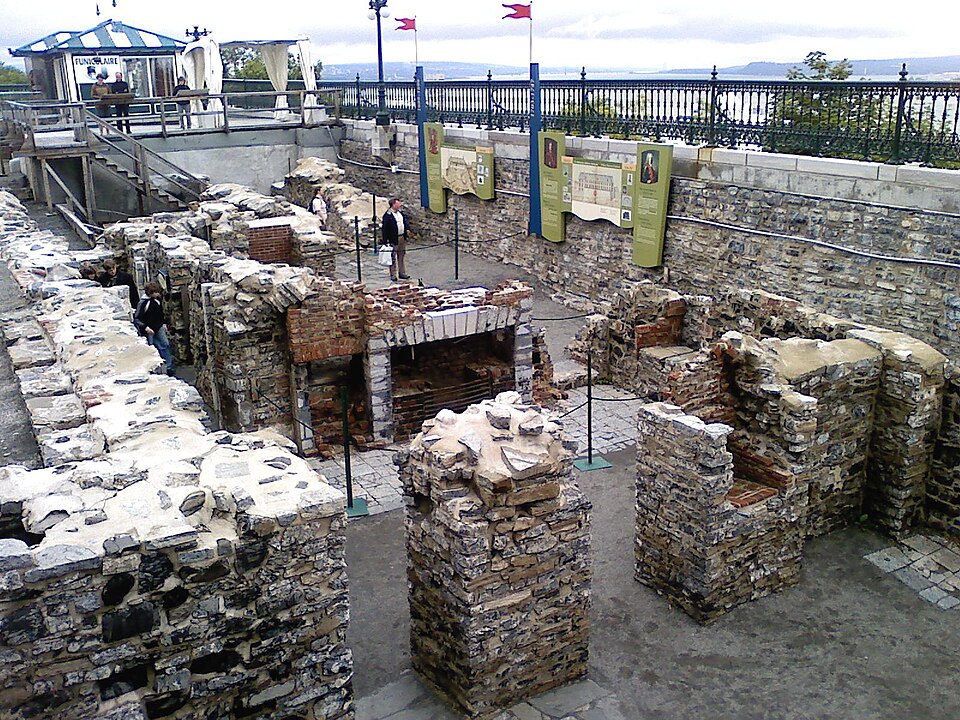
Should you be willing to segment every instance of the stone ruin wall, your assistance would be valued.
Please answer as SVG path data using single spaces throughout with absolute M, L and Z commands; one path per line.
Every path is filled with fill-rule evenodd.
M 807 490 L 805 473 L 792 474 L 805 463 L 805 451 L 813 444 L 811 431 L 804 437 L 782 436 L 780 427 L 740 432 L 739 447 L 750 441 L 768 451 L 763 460 L 770 466 L 748 478 L 737 471 L 732 439 L 733 427 L 718 423 L 708 424 L 671 404 L 655 403 L 642 406 L 638 418 L 635 555 L 637 580 L 659 591 L 700 622 L 710 622 L 738 604 L 768 595 L 798 582 L 802 554 Z M 788 390 L 768 395 L 769 410 L 812 427 L 816 401 Z M 777 489 L 756 480 L 770 481 L 776 473 L 787 480 Z
M 573 302 L 603 302 L 620 280 L 654 279 L 681 293 L 723 295 L 744 288 L 772 288 L 817 310 L 902 332 L 927 342 L 951 358 L 960 358 L 960 304 L 955 269 L 874 260 L 795 241 L 747 235 L 707 224 L 713 222 L 805 237 L 881 255 L 912 255 L 936 261 L 957 262 L 953 247 L 955 214 L 838 199 L 857 190 L 853 178 L 824 174 L 821 185 L 833 190 L 833 197 L 739 186 L 724 182 L 672 177 L 669 215 L 702 221 L 667 220 L 663 267 L 647 270 L 631 264 L 631 232 L 603 222 L 588 222 L 567 214 L 567 241 L 557 244 L 522 235 L 501 241 L 496 238 L 526 229 L 528 218 L 528 136 L 505 132 L 474 131 L 447 127 L 449 139 L 492 146 L 496 154 L 496 188 L 501 191 L 492 202 L 449 193 L 447 214 L 436 215 L 418 207 L 418 176 L 345 163 L 346 177 L 356 186 L 406 198 L 412 223 L 423 237 L 452 237 L 452 209 L 459 209 L 462 238 L 491 241 L 462 246 L 464 250 L 500 262 L 518 265 Z M 629 141 L 568 138 L 569 153 L 598 160 L 632 161 L 637 145 Z M 339 153 L 348 160 L 370 165 L 369 130 L 363 122 L 350 123 Z M 399 125 L 394 161 L 404 170 L 418 169 L 416 127 Z M 931 190 L 949 197 L 948 185 Z M 780 185 L 797 185 L 784 176 Z
M 77 399 L 87 425 L 100 439 L 84 446 L 84 459 L 62 466 L 63 457 L 48 457 L 48 468 L 0 467 L 0 714 L 12 718 L 46 716 L 123 718 L 289 716 L 338 719 L 352 717 L 352 658 L 345 644 L 348 607 L 343 549 L 344 499 L 284 446 L 279 436 L 209 433 L 196 390 L 162 373 L 162 360 L 132 331 L 126 294 L 76 279 L 57 280 L 63 247 L 38 231 L 8 194 L 0 193 L 4 256 L 20 286 L 41 303 L 6 321 L 4 328 L 24 389 L 49 384 L 45 397 Z
M 587 674 L 591 570 L 590 551 L 590 505 L 574 481 L 569 457 L 573 448 L 563 437 L 561 427 L 511 392 L 472 406 L 459 415 L 447 410 L 423 424 L 422 431 L 398 457 L 406 505 L 405 520 L 410 594 L 412 663 L 419 676 L 464 717 L 487 718 L 525 698 Z

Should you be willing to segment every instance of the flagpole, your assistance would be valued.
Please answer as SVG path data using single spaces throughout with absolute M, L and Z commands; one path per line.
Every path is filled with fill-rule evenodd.
M 414 26 L 415 48 L 415 67 L 419 66 L 418 51 L 418 31 L 416 25 L 416 16 L 414 16 Z
M 529 61 L 532 65 L 533 59 L 532 51 L 533 49 L 532 18 L 532 6 L 533 2 L 531 0 L 530 4 L 529 29 Z

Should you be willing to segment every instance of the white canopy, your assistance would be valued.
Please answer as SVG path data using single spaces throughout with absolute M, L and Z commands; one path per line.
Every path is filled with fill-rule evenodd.
M 180 58 L 191 89 L 207 89 L 211 96 L 221 94 L 223 86 L 223 67 L 218 43 L 209 36 L 204 36 L 186 46 Z M 219 98 L 211 97 L 208 101 L 207 114 L 202 114 L 202 102 L 198 99 L 191 100 L 191 112 L 197 114 L 199 127 L 219 127 L 223 125 L 222 109 L 223 105 Z

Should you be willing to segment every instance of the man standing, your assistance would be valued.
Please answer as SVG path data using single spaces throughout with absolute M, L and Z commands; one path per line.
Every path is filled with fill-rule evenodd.
M 401 201 L 395 197 L 390 199 L 388 209 L 383 216 L 382 223 L 382 237 L 384 243 L 393 247 L 393 261 L 390 267 L 391 280 L 404 279 L 410 278 L 405 269 L 404 259 L 406 248 L 406 224 L 401 211 Z
M 124 271 L 120 271 L 116 262 L 112 259 L 107 259 L 102 264 L 103 270 L 97 278 L 101 285 L 106 288 L 110 287 L 127 286 L 129 290 L 129 296 L 131 307 L 137 307 L 140 297 L 133 277 L 128 273 Z
M 166 374 L 172 377 L 175 373 L 174 361 L 167 333 L 166 320 L 161 301 L 162 290 L 158 282 L 148 282 L 145 287 L 145 296 L 139 303 L 133 317 L 134 324 L 140 334 L 146 337 L 148 344 L 156 348 L 166 364 Z
M 177 108 L 179 124 L 182 129 L 191 129 L 191 123 L 190 100 L 179 100 L 177 103 Z M 186 78 L 181 76 L 177 80 L 177 84 L 173 89 L 173 95 L 178 96 L 191 90 L 186 83 Z
M 115 115 L 117 119 L 117 129 L 122 130 L 125 124 L 127 133 L 131 132 L 129 117 L 130 113 L 129 108 L 129 100 L 125 99 L 116 101 L 115 106 Z M 122 73 L 118 72 L 115 75 L 115 81 L 111 84 L 110 89 L 111 93 L 116 94 L 130 94 L 130 89 L 128 83 L 124 81 Z M 125 116 L 126 121 L 122 120 Z

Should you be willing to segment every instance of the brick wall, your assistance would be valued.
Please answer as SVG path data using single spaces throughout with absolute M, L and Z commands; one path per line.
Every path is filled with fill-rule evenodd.
M 301 363 L 363 353 L 366 347 L 366 297 L 360 284 L 340 281 L 322 277 L 317 279 L 314 292 L 298 306 L 287 310 L 286 320 L 293 363 Z
M 266 263 L 292 263 L 292 252 L 293 230 L 288 221 L 272 219 L 250 221 L 247 234 L 249 247 L 248 254 L 251 259 Z

